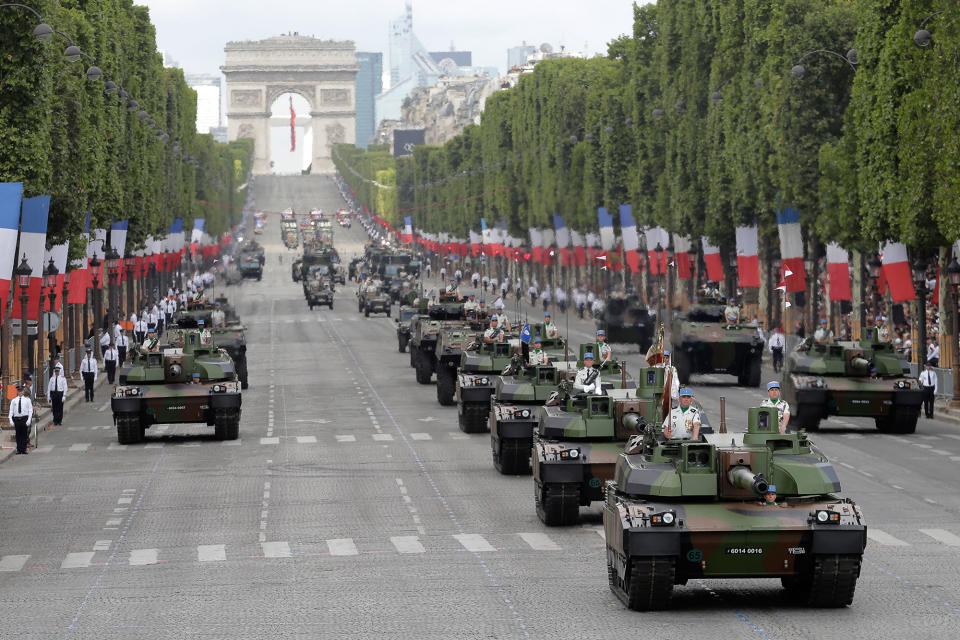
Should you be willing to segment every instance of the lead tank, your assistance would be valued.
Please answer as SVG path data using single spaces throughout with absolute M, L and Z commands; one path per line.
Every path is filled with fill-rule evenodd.
M 779 434 L 776 408 L 750 408 L 746 433 L 703 434 L 698 440 L 665 440 L 659 428 L 650 425 L 617 461 L 614 480 L 607 485 L 603 515 L 609 587 L 632 610 L 649 610 L 669 607 L 674 586 L 705 578 L 779 578 L 791 603 L 823 607 L 841 607 L 851 604 L 866 543 L 866 524 L 858 504 L 836 495 L 842 488 L 832 464 L 808 441 L 805 432 Z M 767 504 L 761 497 L 773 484 L 777 493 L 776 504 Z

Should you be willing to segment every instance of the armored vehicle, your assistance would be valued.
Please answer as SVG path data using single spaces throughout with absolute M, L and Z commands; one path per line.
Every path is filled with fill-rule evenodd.
M 370 286 L 365 284 L 360 287 L 357 292 L 358 300 L 358 311 L 363 312 L 365 317 L 369 317 L 370 313 L 385 313 L 387 317 L 390 317 L 392 303 L 389 296 L 384 291 L 382 286 Z
M 610 588 L 629 608 L 637 610 L 663 609 L 669 605 L 674 585 L 704 578 L 779 578 L 791 601 L 819 607 L 839 607 L 851 604 L 866 543 L 866 525 L 858 504 L 834 494 L 842 489 L 833 465 L 808 441 L 805 432 L 779 434 L 776 408 L 750 408 L 747 432 L 703 435 L 697 440 L 668 440 L 652 425 L 618 458 L 614 482 L 608 483 L 603 514 Z M 763 496 L 772 489 L 776 492 L 775 504 L 768 504 Z
M 316 277 L 305 280 L 304 288 L 305 296 L 309 309 L 313 310 L 314 306 L 328 306 L 332 311 L 334 302 L 334 290 L 330 280 L 323 277 Z
M 188 423 L 202 423 L 214 427 L 217 439 L 233 440 L 238 438 L 241 409 L 241 387 L 236 375 L 233 362 L 227 353 L 216 346 L 209 331 L 184 329 L 169 331 L 164 335 L 171 339 L 172 344 L 163 345 L 159 351 L 139 354 L 115 388 L 111 400 L 111 404 L 119 442 L 124 445 L 143 441 L 145 429 L 155 424 Z
M 298 246 L 299 238 L 297 230 L 297 224 L 295 220 L 284 219 L 281 223 L 281 234 L 284 245 L 289 249 L 294 249 Z
M 441 329 L 450 329 L 464 326 L 462 319 L 462 303 L 448 301 L 439 303 L 431 304 L 427 308 L 427 318 L 421 318 L 417 316 L 412 320 L 411 329 L 411 339 L 409 343 L 411 364 L 416 370 L 416 379 L 421 384 L 429 384 L 436 369 L 436 356 L 438 335 Z
M 760 386 L 761 364 L 764 342 L 755 323 L 741 323 L 729 326 L 724 317 L 724 307 L 719 304 L 694 304 L 684 313 L 678 314 L 672 324 L 672 359 L 681 384 L 688 384 L 691 374 L 727 373 L 737 376 L 737 385 L 755 387 Z
M 642 431 L 646 423 L 661 423 L 665 368 L 651 367 L 641 369 L 636 389 L 620 388 L 615 390 L 609 382 L 602 382 L 603 394 L 565 394 L 539 409 L 537 432 L 532 451 L 533 471 L 537 516 L 548 526 L 576 524 L 580 507 L 603 499 L 603 483 L 613 478 L 617 458 L 628 438 Z M 623 370 L 620 387 L 626 387 L 626 374 Z
M 219 348 L 224 349 L 234 362 L 234 367 L 243 389 L 248 388 L 248 376 L 246 354 L 245 329 L 235 311 L 225 296 L 221 296 L 216 299 L 214 304 L 205 301 L 201 302 L 188 302 L 187 307 L 178 310 L 175 320 L 177 327 L 184 329 L 193 329 L 202 326 L 210 331 L 216 344 Z M 216 307 L 216 303 L 220 303 L 220 307 L 225 315 L 225 325 L 221 327 L 213 327 L 211 315 Z
M 456 401 L 458 390 L 458 368 L 461 364 L 463 355 L 469 348 L 477 343 L 477 326 L 465 321 L 446 321 L 438 333 L 435 349 L 433 367 L 437 375 L 437 385 L 436 389 L 438 402 L 444 406 L 453 405 Z M 461 413 L 461 430 L 463 425 Z M 488 409 L 489 404 L 485 403 Z
M 245 279 L 251 279 L 262 280 L 263 265 L 256 255 L 248 253 L 243 253 L 239 259 L 239 268 L 241 276 Z
M 426 314 L 427 306 L 425 302 L 419 306 L 405 305 L 398 308 L 398 317 L 395 319 L 398 344 L 398 351 L 402 353 L 406 350 L 408 344 L 411 338 L 415 324 L 414 318 L 419 317 L 429 318 Z
M 456 400 L 458 407 L 458 422 L 460 430 L 467 433 L 479 433 L 488 429 L 491 400 L 499 374 L 509 367 L 514 356 L 521 351 L 519 339 L 509 338 L 503 342 L 477 342 L 460 355 L 459 371 L 454 379 Z M 438 373 L 438 387 L 440 377 Z
M 291 266 L 291 270 L 292 280 L 295 282 L 299 282 L 302 278 L 302 267 L 303 261 L 299 258 L 293 261 Z
M 607 338 L 612 343 L 637 344 L 641 351 L 645 351 L 650 345 L 653 339 L 655 320 L 637 296 L 630 296 L 626 298 L 614 298 L 607 300 L 601 317 L 596 322 L 597 329 L 605 329 Z
M 911 433 L 915 432 L 924 393 L 916 377 L 911 377 L 909 364 L 896 353 L 891 343 L 878 340 L 875 327 L 864 329 L 860 342 L 843 342 L 835 344 L 823 344 L 807 339 L 786 357 L 783 387 L 784 398 L 791 406 L 791 421 L 810 431 L 817 431 L 821 421 L 831 415 L 873 417 L 878 430 L 885 433 Z

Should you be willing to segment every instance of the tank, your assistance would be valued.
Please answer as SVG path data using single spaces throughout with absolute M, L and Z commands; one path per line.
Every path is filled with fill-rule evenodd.
M 435 371 L 436 364 L 436 348 L 439 331 L 446 328 L 464 327 L 462 303 L 452 301 L 439 303 L 429 304 L 426 310 L 426 318 L 416 317 L 411 327 L 410 354 L 411 366 L 415 368 L 417 382 L 421 384 L 429 384 Z
M 455 398 L 458 408 L 458 422 L 460 430 L 466 433 L 480 433 L 488 430 L 491 401 L 499 374 L 511 365 L 512 359 L 521 353 L 520 340 L 515 337 L 509 337 L 505 342 L 482 342 L 482 336 L 473 335 L 476 341 L 460 354 L 459 367 L 452 379 L 455 385 Z
M 791 408 L 791 422 L 809 431 L 817 431 L 821 421 L 832 415 L 843 416 L 872 417 L 879 432 L 905 434 L 915 431 L 921 408 L 923 391 L 917 378 L 910 375 L 909 363 L 896 353 L 891 343 L 878 340 L 875 328 L 864 328 L 861 341 L 823 344 L 807 339 L 786 357 L 782 393 Z
M 233 361 L 236 373 L 243 389 L 248 388 L 248 375 L 246 353 L 245 329 L 236 313 L 225 297 L 221 296 L 215 300 L 221 303 L 221 308 L 225 314 L 225 326 L 214 328 L 210 315 L 216 306 L 205 301 L 201 302 L 188 301 L 186 308 L 179 309 L 175 317 L 175 323 L 178 328 L 185 329 L 196 329 L 203 320 L 203 325 L 212 334 L 214 342 L 219 348 L 224 349 Z
M 614 480 L 607 485 L 603 516 L 609 584 L 614 594 L 634 611 L 668 608 L 674 586 L 686 584 L 690 579 L 779 578 L 791 603 L 840 608 L 852 602 L 868 531 L 859 505 L 836 494 L 842 489 L 835 469 L 807 438 L 806 432 L 779 434 L 776 408 L 750 408 L 746 433 L 703 434 L 698 440 L 664 440 L 661 431 L 650 424 L 632 448 L 618 457 Z M 760 497 L 773 484 L 778 498 L 775 505 L 766 505 Z
M 164 333 L 171 343 L 162 345 L 157 352 L 137 353 L 134 362 L 126 372 L 125 379 L 115 387 L 110 401 L 119 442 L 125 444 L 141 442 L 144 438 L 145 430 L 155 424 L 202 423 L 215 428 L 215 436 L 222 440 L 234 440 L 238 438 L 241 412 L 241 387 L 230 356 L 216 345 L 211 335 L 205 330 L 179 329 Z M 193 382 L 193 373 L 199 373 L 199 382 Z
M 436 388 L 438 402 L 444 406 L 454 405 L 458 398 L 458 371 L 465 353 L 473 346 L 478 344 L 477 334 L 480 328 L 475 321 L 464 319 L 457 321 L 447 321 L 438 333 L 435 346 L 433 368 L 437 376 L 437 384 Z M 464 428 L 461 415 L 461 431 Z M 488 400 L 484 407 L 489 407 Z
M 625 298 L 611 298 L 605 302 L 603 314 L 596 322 L 597 329 L 605 329 L 607 340 L 612 343 L 637 344 L 642 352 L 646 351 L 652 343 L 655 327 L 655 320 L 637 296 L 629 296 Z
M 249 253 L 243 253 L 238 260 L 238 268 L 243 279 L 251 279 L 262 280 L 262 275 L 263 266 L 257 256 Z
M 628 438 L 639 433 L 648 422 L 659 424 L 664 383 L 664 368 L 641 368 L 636 388 L 615 388 L 611 383 L 603 382 L 604 395 L 590 394 L 567 395 L 539 409 L 537 430 L 531 454 L 537 516 L 548 526 L 573 525 L 579 520 L 579 508 L 604 499 L 604 482 L 613 478 L 617 458 Z
M 681 384 L 689 384 L 691 374 L 722 373 L 736 375 L 738 386 L 759 387 L 761 379 L 761 364 L 764 342 L 755 323 L 743 323 L 728 326 L 724 318 L 724 306 L 720 304 L 694 304 L 684 313 L 676 314 L 671 326 L 672 358 Z

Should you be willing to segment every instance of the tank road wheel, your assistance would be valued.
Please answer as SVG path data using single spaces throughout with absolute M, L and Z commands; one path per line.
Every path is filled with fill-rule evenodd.
M 809 576 L 800 579 L 799 584 L 808 587 L 801 596 L 808 606 L 828 608 L 834 608 L 848 606 L 852 602 L 861 567 L 861 555 L 815 555 L 813 560 Z
M 494 466 L 502 475 L 529 475 L 531 471 L 530 458 L 532 447 L 532 439 L 501 439 L 498 454 L 494 456 Z
M 917 423 L 919 418 L 919 408 L 915 411 L 910 410 L 902 411 L 898 411 L 894 409 L 889 416 L 875 418 L 876 428 L 883 433 L 898 434 L 910 434 L 915 432 Z
M 489 405 L 476 403 L 462 403 L 458 415 L 458 423 L 460 430 L 466 433 L 482 433 L 488 431 L 489 427 L 489 414 L 490 410 Z
M 400 335 L 398 338 L 398 351 L 402 353 L 406 350 L 407 344 L 409 340 L 408 336 L 404 335 Z
M 541 486 L 535 485 L 537 509 L 538 516 L 543 523 L 549 526 L 566 526 L 576 524 L 579 518 L 580 494 L 580 489 L 578 485 L 568 484 L 545 484 Z
M 431 382 L 432 374 L 432 367 L 426 356 L 422 352 L 417 351 L 415 358 L 416 379 L 419 384 L 428 384 Z
M 441 365 L 438 369 L 437 374 L 437 378 L 436 391 L 439 404 L 443 406 L 450 406 L 455 404 L 456 381 L 455 374 L 450 367 Z
M 144 437 L 144 429 L 140 424 L 139 414 L 119 414 L 115 417 L 119 444 L 135 444 L 143 441 Z
M 215 409 L 215 437 L 220 440 L 236 440 L 239 436 L 239 430 L 240 412 L 236 409 Z
M 671 556 L 666 557 L 640 557 L 632 559 L 629 566 L 629 573 L 624 585 L 624 591 L 627 597 L 626 603 L 629 609 L 637 611 L 660 610 L 668 608 L 671 598 L 674 585 L 676 559 Z

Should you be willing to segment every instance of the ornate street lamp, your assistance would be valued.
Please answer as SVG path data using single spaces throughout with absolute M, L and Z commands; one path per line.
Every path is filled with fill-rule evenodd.
M 54 309 L 54 304 L 56 293 L 56 288 L 59 272 L 51 256 L 48 264 L 43 271 L 43 287 L 47 289 L 47 293 L 51 315 Z M 44 331 L 44 320 L 46 315 L 43 311 L 43 294 L 41 290 L 41 298 L 40 313 L 38 317 L 38 335 L 37 339 L 38 347 L 38 363 L 42 365 L 42 369 L 38 365 L 38 370 L 48 369 L 52 366 L 52 359 L 53 353 L 51 348 L 50 350 L 49 365 L 44 364 L 43 349 L 44 351 L 44 343 L 48 338 L 49 331 Z M 42 375 L 38 375 L 37 386 L 38 398 L 44 389 L 44 381 Z
M 811 55 L 821 53 L 835 57 L 845 62 L 855 74 L 859 61 L 857 49 L 850 48 L 844 55 L 834 51 L 822 49 L 810 51 L 806 53 L 798 60 L 797 64 L 792 67 L 791 74 L 798 78 L 802 78 L 806 72 L 806 67 L 802 64 L 804 59 Z
M 926 17 L 922 22 L 919 29 L 915 33 L 913 38 L 916 44 L 921 47 L 929 47 L 932 43 L 932 36 L 929 30 L 925 28 L 927 23 L 933 18 L 943 12 L 941 10 Z
M 952 303 L 951 307 L 953 342 L 953 392 L 951 402 L 951 407 L 960 409 L 960 343 L 958 343 L 958 328 L 960 324 L 958 320 L 958 309 L 960 309 L 960 296 L 960 263 L 954 258 L 946 269 L 952 293 Z
M 106 255 L 108 270 L 108 283 L 109 287 L 108 296 L 108 315 L 109 317 L 106 330 L 110 331 L 111 339 L 111 344 L 113 339 L 112 326 L 118 319 L 117 311 L 118 303 L 118 290 L 120 271 L 123 264 L 123 260 L 117 253 L 112 245 L 108 247 Z
M 27 312 L 28 292 L 32 273 L 32 269 L 28 263 L 25 254 L 23 254 L 21 263 L 14 271 L 17 283 L 20 288 L 21 334 L 21 346 L 22 368 L 24 372 L 29 371 L 29 353 L 27 323 Z
M 92 284 L 91 295 L 93 296 L 94 308 L 94 320 L 93 325 L 94 343 L 93 347 L 95 355 L 100 356 L 99 343 L 99 336 L 96 329 L 99 325 L 101 315 L 102 295 L 100 288 L 100 280 L 102 272 L 103 262 L 95 256 L 89 261 L 89 267 L 92 279 Z

